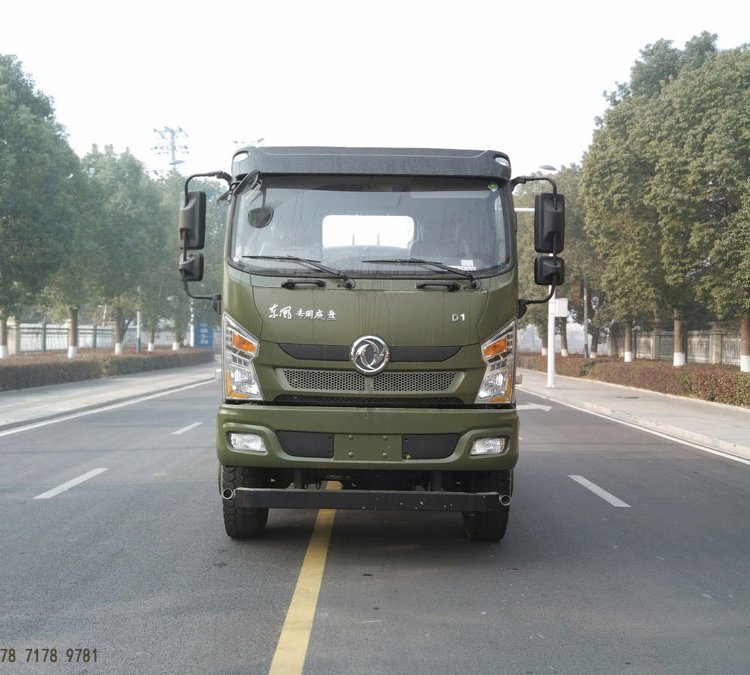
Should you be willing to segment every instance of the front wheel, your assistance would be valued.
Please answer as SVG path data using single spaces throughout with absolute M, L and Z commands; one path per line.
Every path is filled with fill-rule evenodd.
M 233 539 L 250 539 L 260 537 L 265 529 L 268 517 L 268 508 L 241 508 L 236 503 L 236 497 L 234 492 L 237 487 L 268 487 L 267 472 L 261 469 L 242 467 L 219 466 L 219 489 L 222 494 L 223 515 L 226 534 Z M 224 493 L 232 495 L 228 499 Z
M 505 535 L 508 522 L 510 506 L 506 505 L 497 510 L 482 512 L 463 512 L 463 521 L 465 530 L 469 538 L 473 540 L 495 542 L 500 541 Z M 497 471 L 493 472 L 477 472 L 471 479 L 470 492 L 497 492 L 501 495 L 510 495 L 512 490 L 511 483 L 511 471 Z

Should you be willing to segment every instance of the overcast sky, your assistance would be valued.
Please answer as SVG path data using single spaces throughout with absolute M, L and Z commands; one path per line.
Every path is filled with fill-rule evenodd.
M 664 37 L 681 49 L 687 40 L 705 30 L 718 35 L 718 48 L 726 49 L 750 42 L 750 3 L 745 0 L 606 0 L 594 1 L 420 0 L 337 1 L 227 0 L 223 2 L 112 0 L 4 0 L 0 17 L 0 54 L 15 54 L 41 90 L 54 99 L 58 121 L 66 127 L 72 147 L 81 157 L 94 144 L 130 150 L 152 170 L 167 168 L 168 158 L 151 151 L 160 140 L 153 129 L 184 128 L 189 152 L 180 154 L 182 173 L 228 169 L 235 145 L 263 138 L 263 145 L 335 145 L 490 148 L 509 153 L 515 174 L 530 173 L 544 163 L 558 167 L 580 161 L 591 140 L 595 119 L 606 107 L 602 93 L 629 79 L 630 69 L 644 46 Z

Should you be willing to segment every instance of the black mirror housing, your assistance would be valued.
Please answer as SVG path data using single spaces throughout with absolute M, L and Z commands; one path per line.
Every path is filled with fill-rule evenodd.
M 535 262 L 534 275 L 536 284 L 546 286 L 559 286 L 563 284 L 565 279 L 564 264 L 564 260 L 560 258 L 541 255 L 536 257 Z
M 179 271 L 184 281 L 200 281 L 203 279 L 204 271 L 204 258 L 201 253 L 197 253 L 188 256 L 183 259 L 181 258 L 179 262 Z
M 184 241 L 188 250 L 193 250 L 202 249 L 205 244 L 206 218 L 206 193 L 201 191 L 192 191 L 187 193 L 185 203 L 181 206 L 179 216 L 179 234 L 181 242 Z
M 552 193 L 540 193 L 535 196 L 534 224 L 535 250 L 540 253 L 560 253 L 564 247 L 565 211 L 564 195 Z

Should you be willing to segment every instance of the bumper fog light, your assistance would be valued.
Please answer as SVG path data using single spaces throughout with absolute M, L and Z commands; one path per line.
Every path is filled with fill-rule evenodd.
M 265 446 L 263 438 L 259 435 L 255 434 L 237 433 L 229 433 L 229 443 L 235 451 L 259 454 L 266 454 L 267 450 Z
M 503 454 L 507 448 L 507 438 L 483 438 L 474 441 L 470 451 L 470 455 L 475 456 L 481 456 Z

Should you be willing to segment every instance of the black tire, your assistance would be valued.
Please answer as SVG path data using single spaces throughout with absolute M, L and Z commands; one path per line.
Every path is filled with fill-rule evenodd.
M 484 512 L 463 512 L 463 518 L 464 528 L 469 538 L 478 541 L 498 542 L 504 537 L 507 528 L 510 506 L 508 505 L 496 510 Z M 471 478 L 470 492 L 483 492 L 496 491 L 503 495 L 511 495 L 511 471 L 497 471 L 495 472 L 479 472 Z
M 222 496 L 223 517 L 226 534 L 231 538 L 240 540 L 257 538 L 261 536 L 265 528 L 268 517 L 268 508 L 242 508 L 237 505 L 235 497 L 226 499 Z M 266 472 L 255 468 L 221 466 L 219 476 L 219 490 L 233 490 L 237 487 L 268 487 L 268 482 Z

